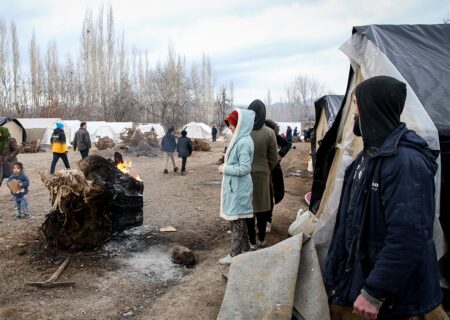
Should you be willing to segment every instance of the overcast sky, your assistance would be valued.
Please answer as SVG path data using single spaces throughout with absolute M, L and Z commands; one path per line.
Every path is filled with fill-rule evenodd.
M 372 24 L 428 24 L 441 23 L 450 15 L 450 0 L 363 0 L 359 1 L 319 0 L 302 0 L 298 1 L 276 0 L 112 0 L 108 1 L 90 0 L 0 0 L 0 18 L 7 23 L 14 20 L 18 32 L 22 58 L 27 60 L 27 48 L 34 29 L 40 48 L 46 48 L 48 41 L 55 41 L 62 56 L 68 53 L 76 57 L 79 51 L 81 29 L 86 10 L 91 9 L 95 18 L 101 5 L 112 5 L 117 32 L 124 32 L 127 47 L 135 46 L 142 52 L 147 51 L 153 60 L 165 59 L 169 43 L 173 44 L 177 53 L 185 56 L 188 62 L 200 62 L 203 52 L 209 55 L 215 68 L 216 87 L 234 81 L 235 103 L 246 105 L 256 98 L 264 100 L 270 89 L 273 103 L 279 101 L 296 76 L 301 73 L 316 77 L 322 81 L 330 93 L 343 94 L 346 87 L 349 65 L 347 57 L 339 50 L 339 46 L 349 38 L 353 26 Z

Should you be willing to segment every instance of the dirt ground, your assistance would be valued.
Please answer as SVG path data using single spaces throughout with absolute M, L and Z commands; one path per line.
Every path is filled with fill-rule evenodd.
M 222 273 L 226 273 L 229 267 L 218 264 L 217 260 L 228 253 L 230 237 L 228 230 L 228 223 L 219 217 L 221 175 L 218 175 L 216 162 L 222 154 L 226 142 L 215 142 L 210 152 L 195 152 L 188 160 L 188 175 L 163 174 L 163 157 L 135 157 L 124 153 L 125 160 L 130 160 L 144 182 L 144 225 L 118 235 L 97 250 L 73 254 L 48 250 L 39 229 L 50 207 L 48 191 L 40 180 L 38 170 L 49 170 L 52 152 L 19 155 L 19 161 L 23 162 L 30 181 L 29 206 L 32 218 L 28 220 L 14 220 L 13 204 L 9 191 L 4 182 L 0 189 L 0 307 L 0 319 L 209 319 L 215 319 L 219 311 L 226 286 Z M 309 143 L 295 143 L 296 149 L 292 149 L 281 163 L 285 176 L 286 195 L 282 202 L 275 207 L 272 231 L 267 237 L 268 244 L 272 245 L 288 237 L 287 230 L 300 208 L 307 208 L 303 195 L 311 189 L 312 176 L 307 170 Z M 76 281 L 75 287 L 44 289 L 27 286 L 25 282 L 47 280 L 69 254 L 72 260 L 58 281 Z M 171 263 L 168 250 L 177 243 L 193 250 L 199 263 L 190 269 Z M 69 151 L 69 159 L 73 168 L 80 157 L 79 152 Z M 175 227 L 177 232 L 159 233 L 159 227 L 168 225 Z M 113 150 L 94 151 L 90 153 L 112 158 Z M 61 161 L 56 169 L 62 168 Z

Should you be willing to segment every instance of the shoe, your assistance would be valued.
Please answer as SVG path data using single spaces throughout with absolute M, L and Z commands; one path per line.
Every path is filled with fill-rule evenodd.
M 181 172 L 181 175 L 185 176 L 186 174 L 186 172 Z
M 174 167 L 174 173 L 175 175 L 178 171 L 178 167 Z
M 258 245 L 259 248 L 264 248 L 268 245 L 267 244 L 265 240 L 264 241 L 260 241 Z
M 23 216 L 23 219 L 28 219 L 31 217 L 29 216 L 31 215 L 27 214 Z
M 228 254 L 228 255 L 220 259 L 219 260 L 219 264 L 224 264 L 222 265 L 231 264 L 232 258 L 230 254 Z
M 271 231 L 271 223 L 269 222 L 267 222 L 266 227 L 266 233 L 270 233 Z
M 168 174 L 168 170 L 166 168 L 163 172 L 164 174 Z
M 251 251 L 255 251 L 257 248 L 256 244 L 250 244 L 250 249 Z

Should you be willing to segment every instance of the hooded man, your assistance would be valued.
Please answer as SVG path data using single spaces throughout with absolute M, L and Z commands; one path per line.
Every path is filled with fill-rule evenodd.
M 276 136 L 274 131 L 265 125 L 266 115 L 266 109 L 264 103 L 259 100 L 255 100 L 249 105 L 248 109 L 255 112 L 255 117 L 253 129 L 250 135 L 254 143 L 254 155 L 252 163 L 251 174 L 253 185 L 253 207 L 257 222 L 259 243 L 259 247 L 266 247 L 265 237 L 267 220 L 269 221 L 271 214 L 272 204 L 271 206 L 270 177 L 271 172 L 278 163 L 278 152 Z M 251 250 L 256 249 L 256 242 L 255 223 L 254 218 L 246 219 L 248 230 Z
M 73 143 L 73 148 L 75 152 L 78 147 L 79 152 L 83 160 L 85 158 L 89 155 L 89 150 L 91 147 L 91 142 L 89 133 L 87 130 L 87 123 L 85 122 L 80 122 L 80 127 L 75 134 L 74 140 Z
M 444 312 L 440 304 L 442 300 L 435 247 L 433 240 L 433 225 L 435 214 L 435 189 L 434 176 L 437 169 L 436 154 L 431 151 L 424 140 L 400 121 L 406 97 L 406 85 L 391 77 L 379 76 L 367 80 L 358 85 L 355 92 L 356 104 L 354 134 L 362 136 L 364 148 L 346 171 L 335 227 L 323 275 L 324 281 L 332 295 L 331 319 L 412 319 L 432 313 L 437 316 L 426 319 L 446 319 L 438 317 Z
M 165 156 L 164 174 L 168 174 L 168 160 L 171 159 L 173 166 L 174 174 L 177 174 L 178 168 L 175 163 L 174 154 L 177 144 L 176 139 L 173 133 L 174 133 L 174 128 L 170 127 L 167 131 L 165 135 L 163 137 L 161 141 L 161 151 L 164 152 Z
M 13 172 L 13 165 L 17 160 L 16 155 L 20 152 L 20 148 L 17 144 L 16 138 L 11 137 L 8 128 L 0 126 L 0 187 L 4 178 L 8 178 Z

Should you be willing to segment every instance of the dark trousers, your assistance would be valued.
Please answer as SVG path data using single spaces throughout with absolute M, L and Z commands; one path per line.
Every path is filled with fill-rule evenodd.
M 182 161 L 181 172 L 185 172 L 186 170 L 187 157 L 182 157 Z
M 79 150 L 79 151 L 83 160 L 85 158 L 89 155 L 89 150 L 88 148 L 84 150 Z
M 265 240 L 266 228 L 266 224 L 270 216 L 271 212 L 272 211 L 269 211 L 265 212 L 255 213 L 256 219 L 257 219 L 258 237 L 259 241 L 263 241 Z M 255 217 L 251 217 L 253 218 L 249 218 L 245 219 L 246 221 L 250 243 L 253 245 L 257 244 L 256 243 Z
M 216 142 L 216 134 L 212 134 L 212 141 L 215 142 Z
M 60 157 L 62 159 L 66 169 L 70 169 L 69 160 L 68 162 L 67 154 L 65 153 L 53 153 L 53 159 L 51 164 L 50 173 L 51 174 L 53 175 L 54 174 L 56 165 Z

